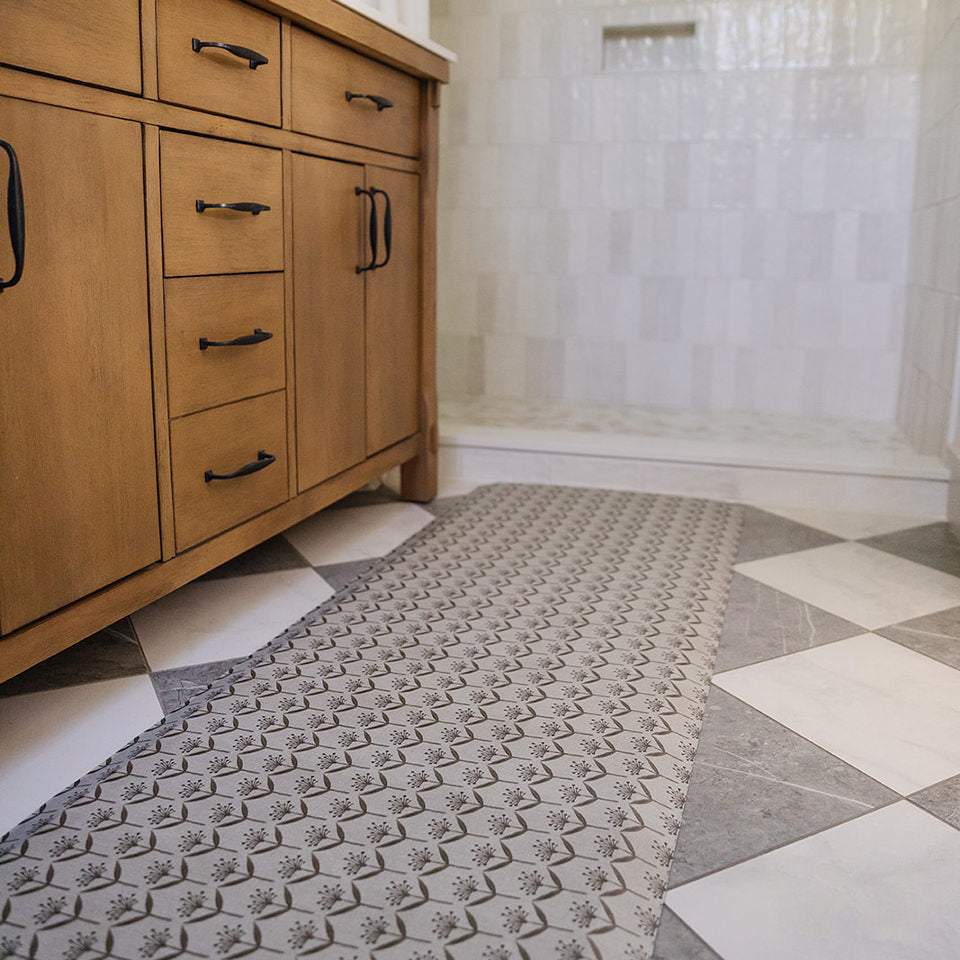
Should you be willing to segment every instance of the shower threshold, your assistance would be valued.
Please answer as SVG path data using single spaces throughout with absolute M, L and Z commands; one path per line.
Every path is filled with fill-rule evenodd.
M 826 418 L 803 418 L 752 412 L 700 412 L 649 407 L 624 407 L 484 398 L 467 401 L 442 401 L 440 407 L 440 473 L 449 480 L 545 482 L 609 487 L 749 502 L 848 509 L 874 508 L 914 516 L 945 517 L 949 471 L 941 459 L 916 453 L 894 423 Z

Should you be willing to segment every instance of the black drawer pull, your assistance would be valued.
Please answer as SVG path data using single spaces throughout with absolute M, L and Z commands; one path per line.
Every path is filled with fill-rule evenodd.
M 9 233 L 15 260 L 14 274 L 6 282 L 0 278 L 0 292 L 15 285 L 20 281 L 23 270 L 25 243 L 25 220 L 24 201 L 18 160 L 14 149 L 8 142 L 0 140 L 0 146 L 9 156 L 9 174 L 7 194 L 7 209 Z
M 382 96 L 366 94 L 355 93 L 348 91 L 346 93 L 346 100 L 349 102 L 355 99 L 365 99 L 369 100 L 377 105 L 378 112 L 395 106 L 392 101 Z
M 227 209 L 250 213 L 255 216 L 259 215 L 262 212 L 271 211 L 271 206 L 254 202 L 214 203 L 205 202 L 201 200 L 196 200 L 196 209 L 198 213 L 202 213 L 207 209 L 215 208 L 220 209 Z
M 386 201 L 386 208 L 383 220 L 383 233 L 386 250 L 386 254 L 384 260 L 380 263 L 375 263 L 373 268 L 378 269 L 387 265 L 390 260 L 392 248 L 392 218 L 391 203 L 389 195 L 386 191 L 376 188 L 371 188 L 370 193 L 374 195 L 380 194 L 384 196 Z
M 208 483 L 214 480 L 227 480 L 246 476 L 257 472 L 264 469 L 276 461 L 276 456 L 269 454 L 260 449 L 257 460 L 246 464 L 231 474 L 221 475 L 215 473 L 211 470 L 206 470 L 204 474 L 204 480 Z
M 261 65 L 266 65 L 269 61 L 267 57 L 255 51 L 245 47 L 229 43 L 206 41 L 192 38 L 192 48 L 194 52 L 199 52 L 204 48 L 208 47 L 221 48 L 239 58 L 248 60 L 250 69 L 254 70 Z
M 371 209 L 368 232 L 372 253 L 371 262 L 366 266 L 356 266 L 354 271 L 358 274 L 375 269 L 378 252 L 378 235 L 376 209 L 375 191 L 363 189 L 359 186 L 355 188 L 355 196 L 367 195 L 371 201 Z
M 209 347 L 224 347 L 241 346 L 257 344 L 272 339 L 274 335 L 270 332 L 266 332 L 256 327 L 253 334 L 241 336 L 229 341 L 212 341 L 205 337 L 201 337 L 199 341 L 199 350 L 205 350 Z

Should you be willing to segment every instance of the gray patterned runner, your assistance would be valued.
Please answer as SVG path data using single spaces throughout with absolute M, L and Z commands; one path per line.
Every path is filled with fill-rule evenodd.
M 77 960 L 320 956 L 332 960 L 637 960 L 650 956 L 717 646 L 740 521 L 739 509 L 725 504 L 622 492 L 497 484 L 477 491 L 235 672 L 12 832 L 0 849 L 0 959 Z

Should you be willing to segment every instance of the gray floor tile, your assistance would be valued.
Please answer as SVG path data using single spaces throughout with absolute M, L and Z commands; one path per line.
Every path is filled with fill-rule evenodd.
M 328 507 L 327 509 L 337 509 L 396 502 L 402 502 L 402 497 L 384 484 L 380 484 L 377 486 L 369 485 L 351 493 Z
M 911 796 L 910 800 L 922 808 L 960 830 L 960 776 L 956 776 L 930 787 Z
M 878 634 L 955 668 L 960 669 L 960 606 L 873 631 Z
M 158 699 L 165 714 L 170 713 L 184 704 L 188 699 L 201 692 L 212 682 L 222 676 L 233 667 L 243 662 L 244 658 L 238 658 L 193 665 L 186 667 L 154 672 L 151 677 Z
M 652 960 L 722 960 L 722 958 L 706 944 L 668 907 L 664 907 L 657 933 Z
M 733 576 L 715 672 L 732 669 L 864 633 L 863 628 L 740 574 Z
M 840 538 L 827 533 L 753 507 L 744 507 L 744 520 L 737 562 L 745 562 L 841 542 Z
M 146 674 L 149 669 L 130 621 L 125 619 L 95 634 L 0 685 L 0 697 L 60 688 L 99 681 Z
M 862 814 L 897 798 L 897 794 L 719 689 L 711 687 L 702 735 L 695 761 L 670 879 L 671 887 Z
M 356 578 L 361 576 L 371 569 L 380 560 L 376 559 L 363 559 L 336 564 L 322 565 L 314 568 L 334 590 L 338 591 Z
M 948 574 L 960 577 L 960 545 L 947 522 L 941 522 L 865 539 L 860 542 L 903 558 L 919 563 Z
M 308 567 L 308 563 L 283 536 L 275 536 L 214 569 L 199 579 L 210 580 Z

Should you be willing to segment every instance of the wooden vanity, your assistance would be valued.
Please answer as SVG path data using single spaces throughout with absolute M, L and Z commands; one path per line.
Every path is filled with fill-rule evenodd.
M 166 594 L 399 465 L 406 499 L 429 501 L 436 491 L 435 263 L 438 107 L 449 60 L 335 0 L 0 0 L 0 188 L 11 180 L 9 228 L 0 214 L 0 468 L 0 680 L 6 679 Z M 22 254 L 16 217 L 23 208 Z

